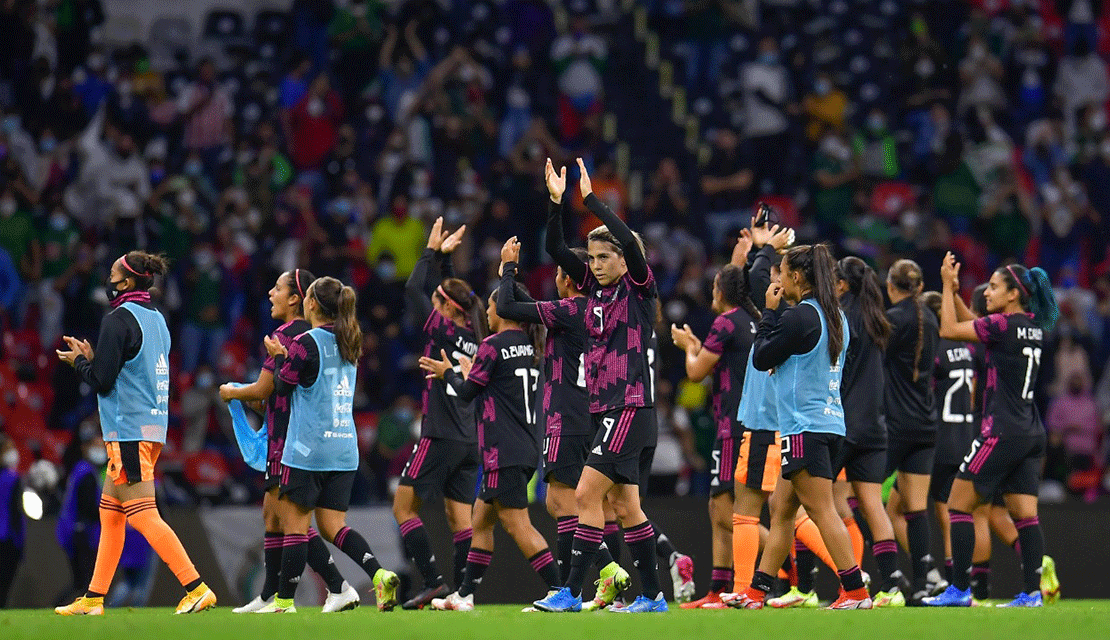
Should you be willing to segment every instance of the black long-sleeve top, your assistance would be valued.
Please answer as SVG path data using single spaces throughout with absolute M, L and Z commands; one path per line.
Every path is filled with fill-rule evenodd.
M 816 347 L 820 339 L 822 328 L 821 318 L 816 308 L 810 305 L 799 304 L 791 306 L 781 304 L 778 310 L 765 310 L 758 326 L 753 346 L 753 365 L 757 370 L 768 371 L 786 362 L 791 356 L 804 354 Z
M 101 396 L 107 396 L 114 387 L 117 378 L 125 363 L 137 356 L 142 346 L 142 331 L 137 319 L 126 308 L 118 307 L 107 314 L 102 322 L 95 350 L 95 358 L 91 361 L 78 354 L 73 365 L 83 381 L 88 384 Z M 146 302 L 134 302 L 141 306 L 154 310 L 153 306 Z
M 636 282 L 646 282 L 650 272 L 646 259 L 632 230 L 603 202 L 592 192 L 584 200 L 588 209 L 602 221 L 618 242 L 627 266 L 629 276 Z M 563 225 L 566 209 L 566 200 L 565 195 L 561 205 L 551 202 L 549 209 L 546 244 L 546 251 L 564 271 L 576 282 L 580 284 L 584 282 L 587 272 L 587 265 L 576 257 L 566 243 Z
M 453 267 L 448 255 L 426 247 L 423 253 L 415 265 L 405 286 L 405 295 L 406 305 L 412 314 L 413 321 L 422 322 L 427 319 L 433 309 L 431 295 L 444 279 L 454 277 Z
M 535 300 L 525 294 L 519 300 L 515 284 L 515 278 L 517 263 L 508 261 L 504 266 L 496 300 L 497 308 L 497 314 L 502 318 L 518 322 L 524 322 L 534 324 L 542 323 L 542 319 Z
M 766 292 L 771 282 L 771 268 L 781 260 L 778 254 L 772 245 L 767 244 L 757 249 L 753 247 L 748 256 L 746 267 L 750 297 L 756 308 L 764 308 Z

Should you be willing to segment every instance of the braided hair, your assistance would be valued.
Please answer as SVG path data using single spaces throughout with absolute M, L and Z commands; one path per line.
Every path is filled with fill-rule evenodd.
M 748 280 L 743 269 L 733 264 L 729 264 L 723 267 L 718 274 L 716 284 L 725 302 L 731 306 L 743 308 L 753 319 L 758 320 L 762 315 L 751 299 Z
M 920 266 L 914 261 L 907 259 L 901 259 L 893 264 L 888 273 L 888 281 L 898 290 L 909 295 L 913 298 L 917 312 L 918 335 L 915 350 L 915 355 L 913 369 L 913 382 L 917 382 L 920 375 L 919 369 L 924 343 L 924 306 L 920 298 L 921 290 L 923 286 L 923 275 Z
M 784 260 L 790 269 L 801 273 L 810 287 L 815 300 L 825 315 L 829 336 L 829 349 L 830 361 L 835 364 L 843 347 L 842 320 L 836 289 L 836 263 L 828 247 L 824 244 L 795 246 L 785 254 Z

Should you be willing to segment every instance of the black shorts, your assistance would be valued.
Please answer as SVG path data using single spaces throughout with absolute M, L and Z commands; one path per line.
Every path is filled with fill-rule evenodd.
M 536 468 L 520 466 L 510 466 L 484 472 L 478 498 L 483 501 L 490 504 L 497 503 L 501 508 L 520 509 L 527 508 L 529 503 L 528 487 Z
M 932 474 L 935 446 L 935 442 L 906 440 L 891 437 L 888 441 L 886 464 L 884 479 L 896 471 L 921 475 L 928 475 Z
M 1042 466 L 1046 451 L 1046 437 L 1032 437 L 1005 438 L 979 436 L 973 442 L 970 450 L 960 467 L 958 477 L 972 482 L 977 493 L 985 499 L 993 498 L 997 493 L 1002 495 L 1013 494 L 1038 495 Z
M 735 473 L 733 478 L 735 482 L 752 489 L 769 493 L 773 492 L 782 473 L 782 456 L 779 435 L 776 431 L 756 430 L 745 430 L 741 437 Z
M 480 459 L 479 449 L 475 444 L 446 439 L 422 437 L 416 444 L 400 476 L 400 485 L 412 487 L 417 497 L 424 502 L 441 496 L 460 503 L 473 504 Z
M 636 407 L 625 407 L 592 416 L 597 430 L 586 464 L 604 475 L 616 484 L 645 485 L 649 476 L 658 434 L 658 427 L 654 408 Z
M 742 438 L 729 438 L 723 439 L 719 437 L 715 441 L 712 453 L 712 462 L 710 492 L 711 498 L 727 493 L 735 495 L 735 489 L 734 476 Z
M 833 466 L 844 440 L 843 436 L 827 433 L 803 432 L 804 433 L 781 437 L 781 466 L 782 477 L 789 480 L 800 471 L 805 470 L 812 476 L 832 480 L 836 477 L 837 473 Z
M 835 467 L 838 474 L 843 469 L 847 481 L 881 484 L 889 475 L 884 472 L 887 465 L 887 452 L 886 448 L 868 447 L 852 443 L 845 440 L 836 461 Z
M 297 505 L 305 509 L 325 508 L 344 512 L 348 509 L 356 471 L 309 471 L 283 465 L 281 480 L 279 487 L 280 495 Z
M 934 502 L 941 503 L 947 503 L 950 496 L 952 484 L 959 471 L 959 465 L 951 464 L 935 464 L 933 470 L 930 482 L 930 496 Z
M 588 456 L 594 437 L 589 435 L 578 435 L 574 436 L 549 436 L 544 439 L 544 465 L 543 470 L 545 483 L 557 482 L 572 488 L 576 487 L 580 478 Z

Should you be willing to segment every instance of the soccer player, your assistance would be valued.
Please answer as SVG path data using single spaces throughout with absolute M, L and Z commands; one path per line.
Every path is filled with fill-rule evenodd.
M 226 384 L 220 386 L 220 396 L 225 402 L 235 399 L 247 402 L 262 402 L 266 419 L 268 442 L 265 478 L 266 493 L 263 498 L 265 581 L 260 595 L 246 605 L 234 609 L 233 613 L 253 613 L 270 604 L 277 591 L 283 551 L 284 535 L 278 508 L 278 488 L 281 471 L 281 461 L 289 420 L 289 396 L 276 396 L 274 382 L 275 360 L 268 355 L 256 382 L 245 386 Z M 303 317 L 304 294 L 316 278 L 307 270 L 296 269 L 281 274 L 269 292 L 272 318 L 282 323 L 272 336 L 288 349 L 295 338 L 312 327 Z M 315 529 L 309 527 L 307 564 L 322 577 L 330 592 L 323 606 L 324 614 L 356 608 L 361 601 L 357 591 L 343 580 L 326 545 Z
M 957 295 L 960 266 L 950 252 L 945 258 L 941 270 L 943 290 L 939 333 L 950 340 L 984 343 L 988 368 L 984 389 L 983 419 L 980 431 L 962 463 L 948 500 L 953 553 L 953 584 L 942 594 L 925 602 L 933 606 L 971 606 L 970 575 L 975 538 L 972 510 L 1000 490 L 1018 530 L 1023 568 L 1023 591 L 1010 603 L 999 606 L 1034 607 L 1043 605 L 1041 586 L 1044 540 L 1037 514 L 1037 494 L 1046 444 L 1046 435 L 1033 399 L 1045 332 L 1053 329 L 1059 313 L 1049 279 L 1043 270 L 1016 265 L 1003 266 L 993 273 L 984 296 L 989 315 L 975 319 Z
M 406 609 L 421 609 L 435 598 L 444 598 L 450 591 L 434 563 L 429 538 L 418 513 L 423 502 L 443 495 L 448 525 L 454 540 L 454 584 L 461 587 L 472 535 L 471 512 L 480 461 L 473 406 L 464 401 L 441 379 L 425 380 L 420 438 L 402 473 L 399 486 L 394 496 L 393 513 L 400 527 L 406 555 L 414 562 L 423 580 L 422 590 L 402 605 Z M 426 319 L 423 326 L 426 358 L 445 350 L 456 364 L 463 357 L 474 357 L 479 343 L 488 333 L 486 314 L 480 299 L 464 281 L 454 278 L 450 256 L 459 245 L 466 230 L 465 224 L 453 233 L 442 231 L 442 217 L 434 223 L 425 249 L 406 285 L 406 304 L 414 318 Z
M 688 325 L 671 327 L 672 340 L 684 352 L 687 378 L 697 383 L 712 374 L 712 407 L 717 430 L 712 456 L 713 462 L 709 511 L 712 529 L 713 574 L 708 594 L 700 599 L 682 604 L 681 608 L 724 608 L 719 594 L 728 592 L 733 583 L 732 532 L 733 508 L 735 497 L 734 470 L 744 438 L 744 427 L 738 416 L 745 379 L 746 366 L 759 313 L 750 299 L 743 267 L 752 244 L 750 237 L 742 236 L 734 248 L 731 262 L 715 276 L 712 292 L 712 309 L 719 314 L 713 323 L 704 343 L 696 338 Z
M 543 474 L 548 486 L 546 504 L 549 514 L 556 519 L 558 535 L 558 566 L 564 575 L 570 568 L 573 537 L 578 524 L 577 508 L 574 494 L 594 437 L 594 427 L 590 415 L 585 379 L 584 351 L 587 338 L 585 325 L 586 299 L 574 282 L 559 266 L 556 270 L 555 282 L 560 300 L 535 302 L 516 284 L 515 277 L 519 260 L 520 245 L 515 237 L 507 241 L 502 250 L 502 276 L 497 299 L 498 315 L 504 319 L 543 325 L 547 329 L 544 352 L 542 416 L 544 429 Z M 596 562 L 600 570 L 596 597 L 584 607 L 595 609 L 608 607 L 629 584 L 629 574 L 615 562 L 606 544 L 602 542 Z M 572 248 L 579 259 L 588 260 L 588 255 L 583 248 Z M 552 202 L 552 207 L 562 207 L 566 204 Z
M 494 548 L 494 527 L 499 521 L 551 591 L 558 588 L 559 570 L 545 540 L 531 523 L 528 511 L 528 485 L 535 472 L 540 452 L 535 402 L 539 376 L 540 326 L 508 320 L 499 316 L 495 293 L 490 296 L 486 313 L 492 334 L 483 340 L 473 361 L 465 356 L 460 358 L 461 373 L 454 370 L 444 350 L 440 359 L 423 356 L 419 364 L 432 377 L 444 379 L 462 402 L 474 402 L 478 409 L 478 436 L 483 466 L 482 485 L 473 510 L 473 537 L 463 581 L 458 590 L 444 598 L 432 599 L 432 607 L 438 610 L 471 611 L 474 607 L 474 596 L 492 559 Z
M 848 321 L 839 307 L 836 294 L 836 264 L 826 246 L 796 246 L 785 253 L 781 265 L 781 284 L 771 284 L 765 297 L 765 306 L 752 349 L 753 366 L 762 371 L 772 371 L 771 380 L 775 388 L 777 417 L 781 441 L 782 477 L 790 482 L 779 485 L 771 500 L 771 529 L 761 561 L 749 587 L 736 599 L 734 607 L 750 609 L 762 608 L 773 583 L 772 575 L 783 563 L 794 540 L 795 517 L 801 505 L 819 529 L 837 569 L 844 592 L 829 607 L 833 609 L 868 609 L 873 607 L 844 524 L 837 511 L 832 494 L 833 465 L 844 437 L 845 425 L 840 396 L 841 373 L 849 341 Z M 783 297 L 794 305 L 779 306 Z
M 113 262 L 106 289 L 112 309 L 104 319 L 95 351 L 87 341 L 64 336 L 68 349 L 56 351 L 60 360 L 74 367 L 84 382 L 97 392 L 102 433 L 108 455 L 107 477 L 100 502 L 101 533 L 93 575 L 87 592 L 72 603 L 55 609 L 59 615 L 103 615 L 103 597 L 108 591 L 123 549 L 126 522 L 142 534 L 188 592 L 175 609 L 176 614 L 194 613 L 216 606 L 216 594 L 203 582 L 179 540 L 159 514 L 155 500 L 154 467 L 165 440 L 169 413 L 169 332 L 163 315 L 152 305 L 150 291 L 156 276 L 166 274 L 169 262 L 163 257 L 133 250 Z
M 936 321 L 919 300 L 923 285 L 921 269 L 914 261 L 902 259 L 894 263 L 888 272 L 887 291 L 892 305 L 886 312 L 892 331 L 885 353 L 884 366 L 885 382 L 883 404 L 889 437 L 885 478 L 898 471 L 897 484 L 907 529 L 908 549 L 913 568 L 912 593 L 907 604 L 919 604 L 922 597 L 931 595 L 947 585 L 942 583 L 929 588 L 928 575 L 932 568 L 927 510 L 936 436 L 936 409 L 932 384 L 938 338 Z
M 585 358 L 585 376 L 590 398 L 590 412 L 598 432 L 575 493 L 579 520 L 575 534 L 570 572 L 563 588 L 534 605 L 544 611 L 580 611 L 585 568 L 592 563 L 604 535 L 603 500 L 610 494 L 641 580 L 642 592 L 631 605 L 619 611 L 631 613 L 667 611 L 656 573 L 656 533 L 640 507 L 639 486 L 653 456 L 658 430 L 654 409 L 654 357 L 658 291 L 640 239 L 592 191 L 591 182 L 582 160 L 578 158 L 581 191 L 587 208 L 604 223 L 587 234 L 589 262 L 585 263 L 566 246 L 561 215 L 549 216 L 547 247 L 556 263 L 586 292 L 588 300 L 585 321 L 589 338 Z M 549 160 L 545 171 L 550 195 L 561 197 L 566 188 L 565 167 L 557 174 Z
M 308 528 L 314 514 L 322 536 L 350 557 L 373 579 L 378 609 L 386 612 L 396 607 L 397 574 L 381 567 L 364 538 L 344 524 L 359 460 L 357 438 L 352 405 L 357 373 L 356 363 L 362 352 L 362 333 L 355 315 L 356 294 L 352 288 L 331 277 L 322 277 L 308 286 L 303 302 L 304 315 L 312 328 L 296 337 L 287 348 L 278 338 L 268 336 L 263 340 L 276 369 L 275 393 L 289 404 L 289 420 L 281 460 L 278 509 L 284 536 L 278 591 L 273 601 L 257 613 L 295 613 L 294 595 L 307 561 L 309 550 Z
M 872 552 L 879 567 L 880 583 L 874 602 L 876 607 L 905 605 L 905 597 L 899 583 L 898 557 L 893 528 L 882 501 L 882 484 L 885 479 L 887 434 L 883 420 L 882 401 L 884 389 L 883 353 L 891 334 L 891 326 L 886 315 L 878 278 L 874 270 L 858 257 L 847 257 L 837 262 L 837 282 L 840 304 L 848 320 L 850 339 L 844 367 L 841 389 L 847 436 L 835 466 L 846 473 L 847 483 L 838 482 L 838 507 L 845 506 L 844 496 L 850 483 L 854 499 L 873 536 Z M 862 555 L 863 538 L 852 514 L 847 514 L 845 524 L 853 538 L 854 553 L 858 563 Z

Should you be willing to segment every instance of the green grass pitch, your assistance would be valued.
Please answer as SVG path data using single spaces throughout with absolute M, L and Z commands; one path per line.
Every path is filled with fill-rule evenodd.
M 520 613 L 521 605 L 486 605 L 470 613 L 420 611 L 381 613 L 371 606 L 340 614 L 321 614 L 317 608 L 304 608 L 294 615 L 234 615 L 229 606 L 189 616 L 174 616 L 171 609 L 110 609 L 103 618 L 61 618 L 49 610 L 0 610 L 0 638 L 7 640 L 339 640 L 449 640 L 479 638 L 514 640 L 581 640 L 595 638 L 665 640 L 806 640 L 822 638 L 853 640 L 931 639 L 1024 640 L 1035 638 L 1106 638 L 1110 630 L 1110 601 L 1067 600 L 1043 609 L 905 609 L 865 611 L 774 610 L 754 611 L 685 611 L 674 609 L 666 614 L 621 615 L 608 613 L 562 614 Z

